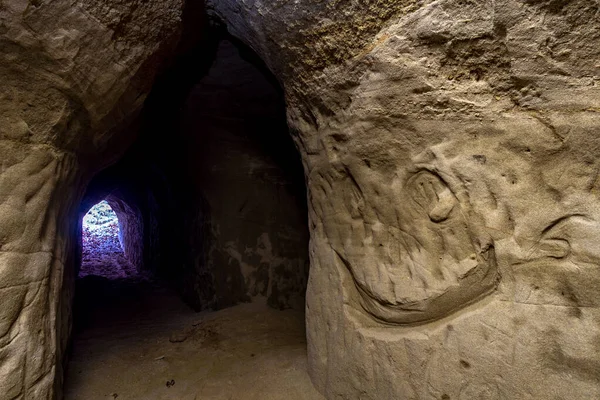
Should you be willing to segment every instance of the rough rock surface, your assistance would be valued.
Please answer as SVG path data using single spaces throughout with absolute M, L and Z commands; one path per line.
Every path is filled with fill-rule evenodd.
M 73 270 L 70 249 L 75 236 L 78 204 L 88 175 L 108 161 L 106 150 L 115 155 L 119 153 L 112 140 L 114 133 L 136 114 L 142 104 L 160 64 L 172 51 L 178 40 L 183 5 L 181 0 L 132 2 L 83 0 L 76 2 L 58 0 L 34 1 L 8 0 L 0 4 L 0 116 L 0 265 L 0 397 L 4 399 L 51 399 L 60 396 L 63 356 L 69 332 Z
M 210 3 L 214 13 L 225 21 L 231 31 L 249 43 L 277 73 L 286 90 L 289 120 L 304 160 L 308 188 L 311 237 L 311 268 L 307 299 L 309 366 L 314 383 L 329 398 L 394 399 L 554 398 L 585 399 L 600 397 L 600 303 L 600 248 L 598 244 L 600 209 L 598 186 L 600 131 L 600 45 L 599 4 L 594 1 L 516 1 L 322 2 L 229 0 Z
M 263 58 L 285 88 L 289 121 L 303 159 L 308 190 L 311 239 L 311 271 L 307 299 L 309 366 L 314 384 L 329 398 L 395 399 L 550 398 L 588 399 L 600 397 L 599 224 L 600 51 L 599 4 L 591 0 L 424 0 L 390 1 L 224 0 L 209 3 L 213 13 Z M 119 145 L 129 135 L 116 135 L 139 111 L 158 67 L 178 39 L 182 1 L 6 1 L 0 4 L 0 116 L 0 394 L 6 398 L 44 399 L 60 396 L 61 363 L 68 338 L 73 267 L 69 249 L 76 234 L 77 208 L 89 175 L 120 152 Z

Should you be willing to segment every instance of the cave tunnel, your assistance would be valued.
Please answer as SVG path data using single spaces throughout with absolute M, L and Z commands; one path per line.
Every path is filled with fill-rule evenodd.
M 279 377 L 288 391 L 302 394 L 310 385 L 306 371 L 306 351 L 304 319 L 304 300 L 308 276 L 308 231 L 305 180 L 301 160 L 287 127 L 283 91 L 257 56 L 234 38 L 216 28 L 209 37 L 162 75 L 148 99 L 139 120 L 137 138 L 118 161 L 100 172 L 91 181 L 80 205 L 74 309 L 74 332 L 65 381 L 66 400 L 101 398 L 243 398 L 249 389 L 266 398 L 280 395 L 282 388 L 255 387 L 259 374 Z M 215 376 L 214 369 L 226 371 Z
M 9 0 L 0 2 L 0 400 L 324 400 L 351 400 L 600 399 L 600 0 L 419 1 L 207 0 Z

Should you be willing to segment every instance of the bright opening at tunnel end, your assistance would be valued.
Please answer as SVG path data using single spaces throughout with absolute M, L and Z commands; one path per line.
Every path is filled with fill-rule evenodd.
M 121 241 L 119 237 L 120 233 L 119 222 L 117 215 L 105 199 L 92 207 L 83 218 L 82 225 L 82 245 L 83 249 L 81 270 L 80 268 L 79 277 L 91 275 L 101 276 L 110 279 L 125 278 L 136 274 L 135 268 L 129 262 L 125 255 Z

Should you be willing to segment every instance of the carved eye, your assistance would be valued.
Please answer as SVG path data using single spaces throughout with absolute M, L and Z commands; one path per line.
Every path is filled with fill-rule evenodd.
M 415 202 L 419 205 L 433 222 L 440 222 L 446 220 L 457 203 L 457 199 L 443 180 L 431 171 L 421 171 L 414 175 L 409 181 L 406 188 L 411 191 L 411 196 Z

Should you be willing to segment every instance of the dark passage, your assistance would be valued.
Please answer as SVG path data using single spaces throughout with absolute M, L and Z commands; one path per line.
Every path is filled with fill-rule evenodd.
M 302 164 L 287 128 L 283 93 L 260 60 L 231 37 L 214 30 L 214 40 L 205 41 L 159 79 L 138 122 L 131 129 L 139 129 L 138 139 L 117 163 L 99 173 L 90 184 L 81 206 L 81 263 L 76 284 L 74 312 L 75 333 L 66 385 L 66 399 L 116 398 L 141 399 L 245 398 L 253 389 L 260 398 L 280 398 L 282 390 L 298 399 L 317 398 L 306 374 L 304 299 L 308 274 L 308 238 L 306 196 Z M 255 387 L 259 374 L 273 376 L 265 387 Z M 212 377 L 214 367 L 227 372 Z

